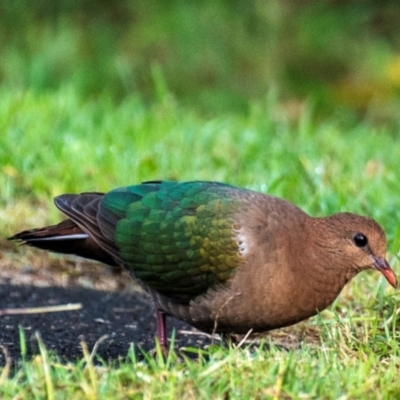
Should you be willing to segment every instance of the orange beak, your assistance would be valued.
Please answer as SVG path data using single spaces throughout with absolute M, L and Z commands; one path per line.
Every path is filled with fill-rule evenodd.
M 374 266 L 377 270 L 381 272 L 389 284 L 395 288 L 396 288 L 398 283 L 395 275 L 389 264 L 386 260 L 386 259 L 373 256 L 374 262 Z

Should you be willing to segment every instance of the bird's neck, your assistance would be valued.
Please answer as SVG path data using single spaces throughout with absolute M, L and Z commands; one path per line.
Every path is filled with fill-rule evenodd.
M 318 223 L 314 225 L 312 224 L 305 226 L 306 236 L 308 243 L 303 243 L 302 249 L 303 253 L 303 257 L 298 257 L 299 261 L 298 267 L 304 275 L 308 277 L 309 286 L 316 294 L 321 293 L 321 298 L 325 304 L 321 305 L 321 310 L 333 302 L 339 294 L 346 283 L 356 275 L 357 271 L 353 269 L 350 262 L 339 265 L 338 260 L 343 261 L 343 254 L 338 258 L 338 250 L 334 245 L 330 245 L 330 241 L 327 237 L 325 228 Z

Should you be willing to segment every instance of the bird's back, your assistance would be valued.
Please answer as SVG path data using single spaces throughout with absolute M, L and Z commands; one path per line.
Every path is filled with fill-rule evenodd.
M 145 285 L 176 302 L 187 303 L 213 286 L 223 284 L 228 280 L 243 261 L 244 250 L 241 230 L 246 217 L 243 218 L 252 206 L 252 199 L 261 195 L 251 191 L 213 182 L 150 182 L 144 184 L 115 189 L 100 197 L 93 194 L 63 195 L 56 198 L 56 205 L 115 258 L 127 268 Z

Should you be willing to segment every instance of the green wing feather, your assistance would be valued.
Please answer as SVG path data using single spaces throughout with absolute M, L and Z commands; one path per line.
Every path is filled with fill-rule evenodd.
M 241 204 L 235 188 L 228 185 L 211 182 L 151 182 L 140 185 L 117 189 L 106 194 L 102 200 L 101 207 L 102 212 L 114 215 L 116 219 L 114 234 L 114 242 L 119 252 L 119 256 L 134 273 L 136 277 L 150 287 L 167 296 L 171 296 L 182 301 L 187 301 L 197 295 L 206 291 L 210 286 L 224 283 L 241 261 L 233 229 L 236 214 Z

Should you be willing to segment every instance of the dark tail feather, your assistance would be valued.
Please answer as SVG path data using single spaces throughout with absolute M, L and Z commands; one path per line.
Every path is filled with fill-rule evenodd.
M 117 266 L 116 260 L 105 251 L 86 233 L 71 220 L 67 219 L 56 225 L 35 229 L 23 231 L 7 239 L 17 241 L 23 244 L 49 251 L 66 254 L 72 254 L 102 262 L 111 266 Z

